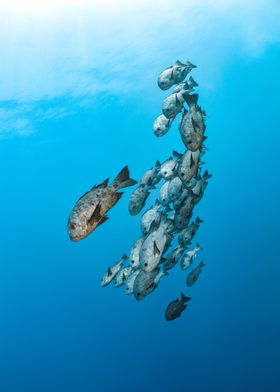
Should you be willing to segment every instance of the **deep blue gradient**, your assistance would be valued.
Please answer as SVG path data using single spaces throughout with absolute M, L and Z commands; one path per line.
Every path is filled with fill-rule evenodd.
M 176 126 L 163 138 L 157 140 L 151 129 L 153 119 L 158 115 L 165 93 L 159 91 L 155 83 L 149 90 L 149 98 L 135 92 L 134 100 L 120 102 L 112 96 L 105 106 L 102 100 L 91 108 L 81 109 L 77 115 L 42 123 L 38 132 L 26 137 L 12 137 L 1 140 L 1 259 L 0 392 L 98 392 L 117 391 L 274 392 L 280 391 L 279 352 L 280 348 L 279 277 L 280 270 L 279 257 L 279 140 L 279 63 L 280 49 L 275 44 L 262 57 L 252 60 L 233 58 L 215 92 L 205 93 L 200 82 L 200 102 L 207 112 L 207 145 L 210 150 L 205 156 L 206 166 L 213 175 L 203 199 L 195 211 L 204 221 L 196 237 L 204 248 L 202 256 L 206 266 L 197 284 L 189 291 L 185 285 L 185 274 L 177 267 L 152 295 L 139 302 L 125 295 L 121 289 L 101 288 L 100 280 L 106 268 L 128 251 L 139 235 L 139 218 L 128 215 L 129 188 L 111 213 L 109 221 L 80 243 L 70 243 L 66 230 L 67 218 L 75 201 L 94 184 L 103 181 L 109 174 L 112 179 L 124 165 L 129 164 L 132 177 L 137 179 L 158 159 L 162 161 L 168 157 L 173 149 L 184 150 Z M 181 318 L 171 323 L 164 321 L 164 313 L 167 303 L 179 296 L 180 290 L 193 297 L 188 308 Z M 202 71 L 199 67 L 194 74 L 199 83 L 202 78 Z

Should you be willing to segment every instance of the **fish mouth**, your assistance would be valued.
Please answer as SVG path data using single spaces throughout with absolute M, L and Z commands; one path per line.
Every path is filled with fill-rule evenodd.
M 77 242 L 81 240 L 81 237 L 77 236 L 69 235 L 70 240 L 74 242 Z

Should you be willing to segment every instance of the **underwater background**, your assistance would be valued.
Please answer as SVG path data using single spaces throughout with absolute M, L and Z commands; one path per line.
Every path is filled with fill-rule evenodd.
M 101 5 L 86 1 L 38 2 L 13 0 L 8 6 L 1 3 L 0 64 L 1 255 L 0 270 L 1 315 L 0 330 L 0 392 L 176 391 L 209 392 L 236 391 L 280 391 L 279 232 L 280 200 L 279 165 L 279 111 L 280 5 L 278 1 L 191 1 L 119 2 L 106 1 Z M 165 137 L 156 138 L 152 131 L 153 120 L 160 114 L 162 101 L 170 93 L 159 90 L 156 81 L 159 73 L 177 60 L 189 60 L 198 66 L 191 74 L 199 84 L 200 103 L 207 113 L 207 153 L 203 158 L 206 168 L 213 174 L 203 198 L 193 213 L 204 220 L 195 238 L 204 249 L 200 256 L 206 265 L 197 284 L 191 289 L 186 288 L 185 275 L 177 266 L 155 292 L 140 302 L 111 287 L 101 288 L 100 280 L 108 266 L 128 252 L 140 233 L 139 225 L 141 214 L 134 218 L 128 214 L 128 198 L 133 188 L 128 188 L 119 203 L 109 213 L 110 219 L 87 238 L 77 243 L 70 242 L 66 229 L 68 216 L 76 200 L 86 191 L 109 176 L 112 180 L 123 166 L 129 165 L 132 178 L 137 179 L 158 160 L 165 161 L 173 150 L 184 151 L 176 123 Z M 187 309 L 178 320 L 169 323 L 164 320 L 165 306 L 182 292 L 192 297 Z M 145 205 L 152 205 L 154 195 Z

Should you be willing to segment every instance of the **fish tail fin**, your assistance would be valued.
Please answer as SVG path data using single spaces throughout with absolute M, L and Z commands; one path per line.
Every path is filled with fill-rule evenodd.
M 128 166 L 125 166 L 119 173 L 115 179 L 113 183 L 113 186 L 117 184 L 116 189 L 119 189 L 131 186 L 136 184 L 138 182 L 129 177 L 129 171 Z
M 186 64 L 187 65 L 188 65 L 191 69 L 196 68 L 198 67 L 189 61 L 187 61 Z
M 192 76 L 190 76 L 189 80 L 189 84 L 191 87 L 192 89 L 194 87 L 198 87 L 198 83 L 196 82 Z
M 201 218 L 197 217 L 196 219 L 196 223 L 201 224 L 199 223 L 203 223 L 203 220 Z
M 186 296 L 185 296 L 183 292 L 181 292 L 181 301 L 184 303 L 190 301 L 191 298 Z
M 184 97 L 187 103 L 190 107 L 197 104 L 198 100 L 198 94 L 186 94 Z

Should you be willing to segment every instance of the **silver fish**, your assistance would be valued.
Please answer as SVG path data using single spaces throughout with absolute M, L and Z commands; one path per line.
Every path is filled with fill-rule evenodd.
M 161 166 L 160 162 L 158 161 L 157 160 L 155 166 L 148 170 L 142 177 L 140 181 L 140 185 L 146 185 L 150 187 L 150 189 L 159 182 L 161 178 L 159 174 Z
M 193 270 L 190 272 L 186 279 L 187 286 L 190 287 L 194 285 L 198 279 L 201 273 L 203 268 L 205 265 L 203 261 L 201 261 L 199 265 Z
M 195 221 L 191 223 L 188 227 L 181 231 L 178 237 L 178 241 L 181 246 L 186 246 L 191 242 L 195 235 L 200 225 L 203 222 L 198 216 Z
M 160 197 L 159 199 L 162 206 L 166 206 L 168 205 L 170 201 L 168 195 L 168 190 L 170 182 L 171 181 L 167 181 L 161 186 L 160 191 Z
M 143 236 L 136 241 L 131 250 L 130 257 L 130 262 L 131 266 L 133 269 L 137 269 L 138 268 L 140 264 L 139 259 L 139 253 L 142 245 L 145 239 Z
M 184 154 L 178 167 L 178 174 L 182 181 L 185 183 L 191 180 L 191 178 L 196 176 L 197 175 L 199 160 L 200 155 L 200 151 L 198 149 L 195 153 L 189 150 L 187 150 Z
M 146 184 L 141 184 L 131 193 L 129 201 L 129 213 L 132 215 L 137 215 L 143 208 L 147 199 L 150 194 L 149 190 L 151 189 L 150 185 Z
M 166 98 L 164 99 L 162 107 L 162 112 L 166 118 L 175 118 L 178 113 L 182 110 L 185 101 L 186 95 L 185 96 L 186 92 L 185 90 L 180 90 L 179 92 L 175 93 L 173 93 Z
M 124 254 L 120 261 L 111 267 L 109 267 L 107 271 L 101 280 L 101 284 L 103 287 L 109 285 L 116 276 L 128 258 L 129 257 L 125 254 Z
M 165 318 L 167 321 L 171 321 L 181 316 L 181 313 L 185 310 L 187 306 L 185 303 L 189 301 L 190 301 L 191 298 L 186 296 L 182 293 L 181 294 L 181 299 L 175 299 L 177 300 L 171 302 L 167 307 L 165 314 Z
M 169 89 L 175 83 L 174 78 L 174 76 L 173 67 L 171 66 L 162 71 L 158 78 L 158 85 L 160 89 L 165 90 Z
M 190 71 L 194 68 L 196 68 L 196 66 L 187 60 L 186 65 L 178 60 L 177 60 L 174 66 L 173 67 L 173 77 L 175 84 L 181 83 L 185 78 Z
M 159 200 L 156 200 L 154 207 L 152 207 L 146 211 L 143 215 L 141 219 L 141 230 L 144 235 L 146 235 L 149 231 L 152 223 L 154 222 L 159 223 L 161 215 L 159 211 L 159 210 L 161 207 Z
M 158 137 L 160 137 L 164 135 L 170 130 L 172 123 L 174 119 L 172 118 L 167 118 L 162 114 L 158 116 L 154 122 L 153 127 L 154 134 Z
M 137 183 L 135 180 L 129 178 L 129 171 L 127 165 L 120 172 L 111 185 L 108 185 L 109 178 L 102 183 L 93 187 L 90 191 L 83 195 L 76 203 L 72 211 L 68 221 L 68 232 L 69 236 L 72 241 L 79 241 L 87 236 L 108 219 L 107 212 L 116 204 L 123 194 L 122 192 L 117 192 L 119 189 L 131 186 Z
M 194 205 L 192 196 L 188 196 L 183 202 L 180 208 L 175 212 L 174 221 L 175 225 L 177 229 L 182 229 L 186 227 L 187 227 L 192 215 Z
M 160 170 L 160 174 L 163 179 L 168 180 L 172 178 L 176 175 L 176 170 L 178 163 L 180 160 L 182 156 L 183 155 L 175 151 L 173 151 L 173 157 L 170 158 L 161 164 Z
M 189 150 L 193 151 L 197 151 L 201 147 L 202 143 L 206 138 L 204 137 L 205 125 L 204 121 L 205 115 L 197 104 L 198 94 L 189 95 L 184 97 L 190 106 L 189 111 L 185 110 L 183 114 L 182 118 L 179 124 L 179 128 L 182 141 Z
M 157 268 L 152 271 L 148 272 L 141 270 L 140 271 L 136 278 L 134 282 L 133 293 L 135 297 L 137 300 L 141 300 L 155 290 L 156 286 L 154 281 L 159 272 L 159 268 Z
M 165 270 L 164 269 L 160 269 L 154 280 L 154 283 L 156 287 L 157 287 L 163 278 L 168 275 L 168 272 Z
M 179 245 L 177 245 L 172 251 L 165 259 L 163 263 L 163 267 L 165 271 L 172 269 L 178 262 L 185 250 L 185 248 Z
M 149 272 L 155 269 L 158 265 L 160 263 L 161 257 L 164 251 L 167 240 L 167 233 L 166 228 L 161 222 L 157 228 L 155 224 L 152 224 L 151 229 L 151 233 L 147 237 L 143 243 L 140 250 L 139 257 L 141 267 L 144 271 Z
M 178 198 L 173 201 L 173 207 L 176 212 L 181 206 L 185 199 L 186 201 L 187 196 L 191 196 L 191 190 L 187 189 L 188 188 L 183 188 L 181 192 L 181 193 Z
M 122 286 L 125 282 L 126 280 L 132 272 L 132 267 L 130 266 L 123 268 L 119 271 L 114 280 L 114 287 L 117 287 L 115 288 Z
M 125 282 L 125 293 L 128 295 L 133 293 L 134 284 L 137 277 L 141 270 L 140 269 L 140 268 L 136 270 L 129 275 Z
M 182 188 L 182 184 L 183 186 L 181 179 L 177 176 L 170 180 L 168 186 L 168 200 L 171 202 L 175 201 L 180 196 Z
M 198 85 L 195 81 L 192 76 L 191 76 L 188 81 L 183 82 L 177 85 L 176 86 L 173 92 L 178 92 L 182 90 L 186 90 L 188 93 L 194 90 L 193 89 L 193 88 L 198 86 Z
M 198 243 L 194 248 L 190 250 L 185 254 L 181 260 L 181 266 L 182 270 L 184 270 L 190 267 L 193 262 L 197 256 L 197 255 L 201 249 L 202 250 L 201 246 Z
M 169 67 L 163 71 L 161 73 L 158 78 L 158 85 L 162 90 L 166 90 L 173 86 L 175 84 L 181 83 L 192 69 L 197 67 L 189 62 L 188 61 L 185 65 L 178 60 L 177 60 L 175 64 L 173 66 Z

